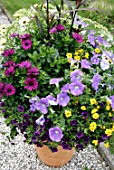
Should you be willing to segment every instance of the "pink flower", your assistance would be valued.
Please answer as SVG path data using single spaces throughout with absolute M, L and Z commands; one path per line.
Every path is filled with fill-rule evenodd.
M 13 55 L 15 53 L 14 49 L 9 49 L 8 51 L 8 49 L 4 51 L 3 56 L 7 57 Z
M 19 66 L 21 68 L 30 68 L 31 67 L 31 63 L 28 61 L 24 61 L 20 63 Z
M 31 49 L 32 45 L 32 41 L 29 39 L 24 39 L 26 40 L 22 40 L 22 48 L 25 50 Z
M 14 94 L 15 94 L 16 90 L 14 86 L 11 84 L 7 84 L 6 86 L 5 84 L 4 90 L 4 94 L 5 92 L 6 96 L 10 96 Z
M 83 41 L 83 37 L 80 35 L 76 33 L 75 34 L 74 32 L 72 37 L 76 40 L 78 41 L 76 42 L 82 43 Z
M 66 30 L 65 29 L 65 28 L 62 24 L 58 24 L 56 27 L 56 28 L 58 32 Z
M 14 66 L 13 68 L 12 66 L 8 68 L 5 70 L 5 75 L 8 77 L 14 74 L 15 72 Z
M 12 66 L 15 67 L 16 65 L 16 63 L 11 60 L 6 62 L 2 65 L 8 67 Z
M 27 78 L 25 82 L 26 86 L 24 88 L 30 91 L 35 90 L 38 88 L 38 83 L 35 78 Z
M 28 68 L 27 75 L 28 76 L 35 76 L 39 74 L 38 69 L 37 67 L 32 67 L 34 68 Z
M 52 29 L 51 28 L 49 32 L 50 34 L 57 33 L 57 29 L 54 27 Z

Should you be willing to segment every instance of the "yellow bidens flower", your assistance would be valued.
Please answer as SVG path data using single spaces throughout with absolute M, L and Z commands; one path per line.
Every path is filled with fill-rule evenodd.
M 95 51 L 95 53 L 99 54 L 101 52 L 99 48 L 96 48 Z
M 86 107 L 85 106 L 81 106 L 81 110 L 86 110 Z
M 111 129 L 107 129 L 106 128 L 105 133 L 107 136 L 111 136 L 112 134 L 112 130 Z
M 89 57 L 89 53 L 85 53 L 85 56 L 84 56 L 87 60 Z
M 94 131 L 97 127 L 97 126 L 96 122 L 91 122 L 89 128 L 90 131 L 94 132 Z
M 95 98 L 91 98 L 90 101 L 91 106 L 92 105 L 97 104 L 97 102 Z
M 67 118 L 72 116 L 71 111 L 69 110 L 65 110 L 65 115 Z
M 99 110 L 95 108 L 91 111 L 91 114 L 93 114 L 97 112 Z
M 104 144 L 104 145 L 107 149 L 109 146 L 109 142 L 105 143 Z
M 74 55 L 74 59 L 79 61 L 80 60 L 80 56 L 76 55 L 75 57 Z
M 99 114 L 97 113 L 95 113 L 92 115 L 93 119 L 98 119 L 99 118 Z
M 98 144 L 98 140 L 93 140 L 92 142 L 96 147 Z
M 68 53 L 66 54 L 67 58 L 72 58 L 72 53 Z

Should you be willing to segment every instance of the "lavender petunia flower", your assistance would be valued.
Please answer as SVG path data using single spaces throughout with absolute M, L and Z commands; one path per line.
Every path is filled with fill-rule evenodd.
M 71 94 L 72 94 L 76 96 L 77 94 L 77 96 L 83 94 L 83 91 L 85 87 L 85 85 L 83 85 L 80 81 L 76 80 L 78 81 L 71 83 L 69 87 L 70 87 Z
M 90 65 L 89 61 L 85 59 L 82 59 L 81 62 L 81 67 L 84 68 L 88 69 L 91 68 Z
M 68 102 L 69 104 L 70 98 L 66 92 L 61 92 L 61 93 L 57 95 L 57 102 L 59 105 L 64 107 L 67 106 Z
M 59 86 L 59 82 L 63 80 L 63 78 L 54 78 L 50 80 L 50 85 L 53 84 L 54 84 L 58 87 Z
M 98 74 L 94 75 L 94 76 L 92 80 L 92 85 L 93 89 L 97 91 L 98 89 L 98 85 L 99 87 L 100 81 L 101 79 L 99 74 Z
M 46 114 L 48 112 L 47 108 L 49 105 L 48 100 L 45 98 L 41 98 L 39 102 L 36 102 L 36 106 L 35 104 L 37 111 L 38 109 L 41 113 Z
M 91 58 L 92 64 L 97 65 L 99 64 L 100 60 L 98 57 L 94 56 Z
M 30 110 L 31 112 L 35 112 L 36 110 L 35 104 L 31 104 L 33 105 L 30 105 Z
M 47 99 L 49 104 L 52 105 L 57 105 L 56 97 L 55 99 L 53 96 L 49 95 L 45 98 Z
M 41 116 L 36 120 L 36 124 L 41 125 L 43 125 L 45 121 L 45 119 L 43 115 Z
M 109 69 L 110 63 L 109 65 L 108 59 L 107 61 L 104 57 L 101 61 L 100 66 L 102 70 L 106 70 Z
M 20 105 L 19 104 L 18 109 L 21 113 L 22 112 L 24 111 L 24 106 Z
M 69 90 L 69 83 L 68 83 L 64 85 L 61 89 L 62 92 L 68 92 Z
M 111 106 L 113 110 L 114 108 L 114 95 L 110 97 L 111 99 Z
M 35 102 L 39 100 L 39 97 L 37 96 L 33 97 L 29 100 L 30 103 L 35 104 Z
M 82 72 L 79 70 L 73 70 L 75 71 L 71 72 L 70 79 L 71 77 L 71 82 L 74 82 L 80 79 L 81 77 Z
M 94 34 L 90 34 L 92 33 L 88 34 L 88 41 L 89 41 L 91 45 L 95 46 L 95 38 Z
M 97 36 L 97 39 L 99 44 L 103 44 L 103 38 L 101 36 Z
M 63 137 L 63 135 L 61 130 L 57 125 L 56 127 L 50 128 L 49 131 L 49 136 L 51 140 L 56 142 L 60 142 Z

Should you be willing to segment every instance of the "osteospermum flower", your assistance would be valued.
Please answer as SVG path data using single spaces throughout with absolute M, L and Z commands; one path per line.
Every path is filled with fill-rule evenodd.
M 22 48 L 25 50 L 31 49 L 32 45 L 32 41 L 29 39 L 24 39 L 26 40 L 22 40 Z
M 58 24 L 56 27 L 56 28 L 58 32 L 66 30 L 65 29 L 65 28 L 62 24 Z
M 49 106 L 48 100 L 46 98 L 42 98 L 42 100 L 41 98 L 39 102 L 36 102 L 35 106 L 37 110 L 39 110 L 41 113 L 46 114 L 48 111 L 47 107 Z
M 8 77 L 14 74 L 15 72 L 14 66 L 13 68 L 12 66 L 8 68 L 5 70 L 5 75 Z
M 72 35 L 73 39 L 77 40 L 77 42 L 82 43 L 83 41 L 83 37 L 77 33 L 73 33 L 73 37 Z
M 3 66 L 10 67 L 10 66 L 15 67 L 16 65 L 16 63 L 11 60 L 6 62 L 3 64 Z
M 7 57 L 13 55 L 15 53 L 14 49 L 8 49 L 10 50 L 5 50 L 3 54 L 3 56 Z
M 28 68 L 27 72 L 27 76 L 35 76 L 39 74 L 38 68 L 36 67 L 32 67 L 34 68 Z
M 19 66 L 21 68 L 30 68 L 31 67 L 31 63 L 28 61 L 24 61 L 20 63 Z
M 25 25 L 31 20 L 27 17 L 22 17 L 19 21 L 19 25 Z
M 5 92 L 6 96 L 10 96 L 14 94 L 15 94 L 16 90 L 14 86 L 11 84 L 7 84 L 6 86 L 5 84 L 4 90 L 4 94 Z
M 24 88 L 30 91 L 35 90 L 38 88 L 38 83 L 36 79 L 34 78 L 27 78 L 25 82 L 23 82 L 27 85 L 25 86 L 24 87 Z
M 57 102 L 59 105 L 64 107 L 67 106 L 68 102 L 69 104 L 70 98 L 66 92 L 61 92 L 61 93 L 57 95 Z
M 63 135 L 61 130 L 57 125 L 56 127 L 50 128 L 49 131 L 49 136 L 51 140 L 56 142 L 60 142 L 63 137 Z
M 77 79 L 77 81 L 70 84 L 69 86 L 71 94 L 75 95 L 76 96 L 83 94 L 83 91 L 85 87 L 85 85 L 84 85 L 79 81 Z
M 23 40 L 28 39 L 31 37 L 31 34 L 21 34 L 23 35 L 19 35 L 19 38 Z

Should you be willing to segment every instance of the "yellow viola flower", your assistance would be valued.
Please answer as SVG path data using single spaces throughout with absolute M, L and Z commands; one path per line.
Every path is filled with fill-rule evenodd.
M 93 140 L 92 142 L 96 147 L 98 144 L 98 140 Z
M 81 106 L 81 110 L 86 110 L 86 107 L 85 106 Z
M 68 53 L 66 54 L 67 58 L 72 58 L 72 53 Z
M 112 134 L 112 130 L 111 129 L 107 129 L 106 128 L 105 133 L 107 136 L 111 136 Z
M 79 53 L 83 53 L 85 51 L 83 49 L 79 49 L 78 51 Z
M 89 128 L 90 131 L 94 132 L 94 131 L 97 127 L 97 126 L 96 122 L 91 122 Z
M 65 116 L 68 118 L 72 116 L 71 111 L 69 110 L 65 110 Z
M 89 53 L 85 53 L 85 58 L 88 59 L 89 57 Z
M 106 108 L 106 110 L 110 110 L 111 109 L 110 105 L 107 105 Z
M 100 109 L 100 106 L 95 107 L 98 109 Z
M 97 102 L 95 98 L 91 98 L 90 101 L 91 106 L 92 105 L 97 104 Z
M 109 117 L 112 117 L 112 113 L 110 111 L 108 114 Z
M 99 114 L 98 113 L 94 113 L 92 116 L 93 119 L 98 119 L 99 118 Z
M 99 110 L 95 108 L 91 111 L 91 114 L 93 114 L 97 112 Z
M 96 48 L 95 51 L 95 53 L 99 54 L 101 52 L 99 48 Z
M 109 142 L 105 143 L 104 144 L 104 145 L 107 149 L 109 146 Z
M 78 52 L 73 53 L 77 56 L 78 54 L 79 56 L 79 52 Z
M 76 55 L 78 56 L 74 56 L 75 61 L 76 60 L 79 60 L 80 62 L 80 56 Z

